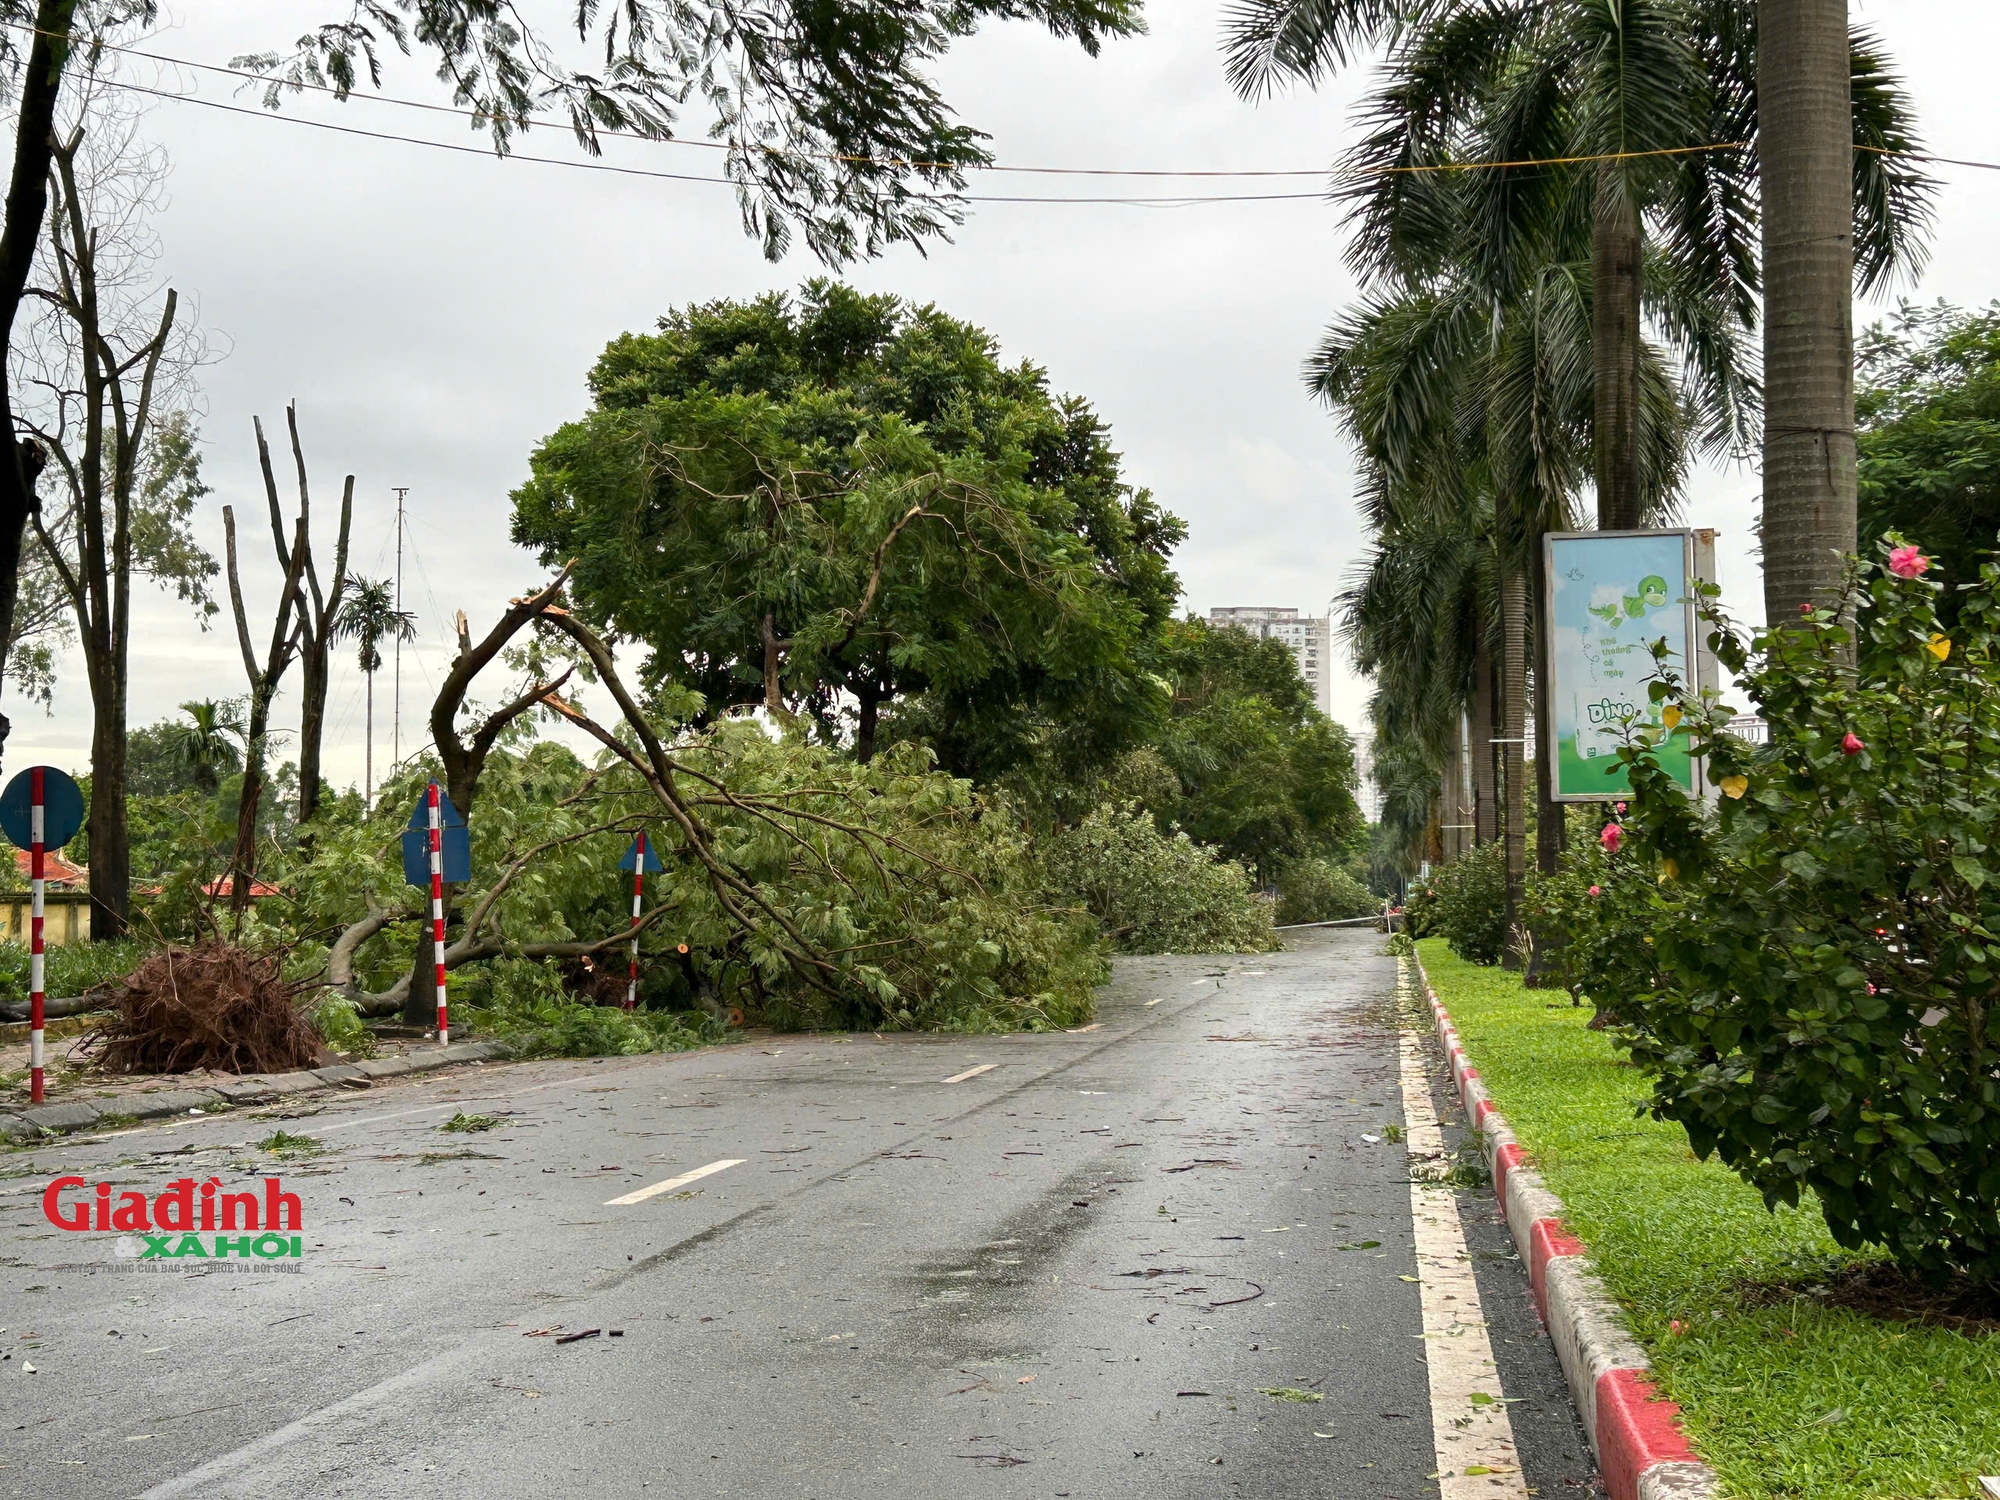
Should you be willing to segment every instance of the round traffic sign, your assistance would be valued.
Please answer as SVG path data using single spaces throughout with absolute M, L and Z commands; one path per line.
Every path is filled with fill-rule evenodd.
M 32 782 L 37 769 L 42 774 L 44 815 L 43 842 L 46 849 L 56 849 L 68 843 L 81 828 L 84 820 L 84 800 L 79 786 L 67 773 L 52 767 L 37 767 L 17 773 L 0 794 L 0 829 L 11 843 L 22 849 L 32 848 L 31 817 Z

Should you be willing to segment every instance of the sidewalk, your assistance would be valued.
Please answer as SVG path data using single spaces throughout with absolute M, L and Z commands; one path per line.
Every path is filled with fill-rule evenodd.
M 507 1057 L 507 1047 L 495 1041 L 476 1041 L 440 1047 L 433 1042 L 411 1044 L 399 1054 L 286 1073 L 233 1075 L 208 1072 L 167 1076 L 109 1077 L 85 1073 L 81 1084 L 39 1106 L 29 1106 L 24 1088 L 0 1105 L 0 1143 L 173 1116 L 199 1114 L 313 1092 L 370 1087 L 375 1081 Z

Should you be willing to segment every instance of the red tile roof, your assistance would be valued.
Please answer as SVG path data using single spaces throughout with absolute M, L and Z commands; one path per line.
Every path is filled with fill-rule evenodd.
M 48 886 L 56 888 L 84 889 L 88 883 L 88 868 L 74 865 L 63 858 L 59 852 L 51 850 L 44 854 L 44 877 Z M 32 856 L 30 851 L 16 848 L 13 852 L 17 874 L 24 880 L 32 878 Z

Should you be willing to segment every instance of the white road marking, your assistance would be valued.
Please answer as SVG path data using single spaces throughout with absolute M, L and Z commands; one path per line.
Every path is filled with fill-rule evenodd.
M 1453 1190 L 1446 1185 L 1412 1180 L 1411 1202 L 1441 1500 L 1528 1500 L 1509 1419 Z M 1444 1145 L 1430 1093 L 1423 1053 L 1416 1032 L 1405 1028 L 1400 1037 L 1400 1074 L 1408 1151 L 1413 1161 L 1443 1159 Z
M 1164 997 L 1158 997 L 1144 1003 L 1144 1008 L 1148 1008 L 1163 1003 Z
M 1078 1028 L 1068 1029 L 1065 1034 L 1085 1034 L 1100 1029 L 1103 1023 L 1097 1022 Z
M 1190 990 L 1200 988 L 1213 982 L 1219 983 L 1219 981 L 1213 980 L 1209 977 L 1205 977 L 1196 981 L 1188 987 Z
M 563 1078 L 514 1090 L 499 1090 L 490 1095 L 456 1099 L 446 1102 L 393 1113 L 366 1117 L 319 1127 L 324 1132 L 353 1128 L 363 1125 L 402 1118 L 442 1109 L 461 1109 L 465 1102 L 486 1102 L 488 1098 L 504 1102 L 517 1094 L 535 1093 L 583 1081 L 595 1074 L 577 1074 Z
M 323 1134 L 380 1122 L 404 1118 L 425 1113 L 451 1109 L 460 1109 L 465 1101 L 455 1100 L 445 1103 L 435 1104 L 387 1114 L 340 1122 L 319 1127 Z
M 638 1203 L 741 1164 L 746 1159 L 722 1159 L 664 1181 L 607 1201 L 604 1206 L 625 1206 Z
M 940 1081 L 945 1084 L 952 1084 L 959 1083 L 997 1068 L 999 1064 L 989 1063 L 976 1066 Z

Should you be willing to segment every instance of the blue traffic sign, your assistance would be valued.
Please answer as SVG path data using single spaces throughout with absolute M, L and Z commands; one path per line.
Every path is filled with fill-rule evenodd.
M 446 792 L 440 786 L 439 793 L 439 820 L 442 827 L 465 827 L 465 819 L 458 811 Z M 420 795 L 407 825 L 409 829 L 427 831 L 429 826 L 428 798 Z
M 440 788 L 439 808 L 442 878 L 446 884 L 465 884 L 471 881 L 469 833 L 464 818 Z M 402 837 L 402 853 L 406 883 L 428 890 L 431 881 L 429 855 L 429 810 L 427 797 L 420 797 Z
M 32 781 L 35 769 L 42 772 L 44 817 L 43 841 L 45 849 L 54 850 L 69 842 L 84 825 L 84 801 L 79 786 L 67 773 L 52 767 L 42 767 L 19 772 L 0 794 L 0 830 L 18 849 L 32 848 L 31 817 Z
M 654 841 L 649 837 L 646 841 L 644 856 L 644 873 L 656 873 L 662 871 L 664 867 L 655 852 Z M 638 841 L 637 837 L 618 862 L 618 869 L 625 871 L 633 871 L 637 863 L 639 850 Z

